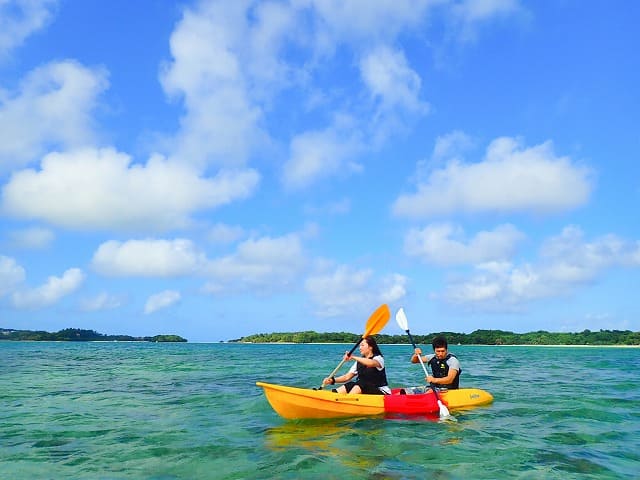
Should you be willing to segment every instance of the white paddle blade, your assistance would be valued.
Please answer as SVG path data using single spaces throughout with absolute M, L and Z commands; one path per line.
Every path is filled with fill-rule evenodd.
M 439 411 L 439 416 L 442 418 L 449 417 L 450 415 L 450 413 L 447 407 L 439 400 L 438 399 Z
M 397 311 L 396 316 L 396 321 L 399 326 L 402 330 L 407 331 L 409 330 L 408 321 L 405 313 L 402 307 Z

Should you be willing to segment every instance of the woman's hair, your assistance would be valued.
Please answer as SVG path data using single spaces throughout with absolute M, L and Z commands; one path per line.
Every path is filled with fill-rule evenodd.
M 376 356 L 378 355 L 383 356 L 375 339 L 373 336 L 368 336 L 363 338 L 372 349 L 373 355 Z
M 443 348 L 448 348 L 448 343 L 445 337 L 441 335 L 439 335 L 434 338 L 432 342 L 432 346 L 435 351 L 435 348 L 440 348 L 445 347 Z

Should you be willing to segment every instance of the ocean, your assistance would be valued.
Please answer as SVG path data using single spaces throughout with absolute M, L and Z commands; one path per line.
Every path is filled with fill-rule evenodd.
M 301 345 L 128 343 L 0 342 L 0 479 L 291 479 L 306 478 L 329 479 L 640 479 L 640 348 L 593 347 L 449 346 L 463 364 L 461 386 L 482 388 L 494 394 L 494 404 L 454 415 L 455 422 L 420 418 L 360 418 L 314 421 L 285 421 L 273 411 L 255 381 L 313 388 L 340 363 L 342 353 L 352 345 Z M 420 365 L 410 363 L 411 345 L 381 345 L 391 386 L 420 385 L 424 379 Z

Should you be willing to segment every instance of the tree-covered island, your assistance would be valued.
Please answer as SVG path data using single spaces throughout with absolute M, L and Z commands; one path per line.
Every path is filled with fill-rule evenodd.
M 450 345 L 602 345 L 640 345 L 640 332 L 613 330 L 606 330 L 592 331 L 588 329 L 577 333 L 558 333 L 543 331 L 524 333 L 517 333 L 500 330 L 476 330 L 470 333 L 439 332 L 422 335 L 412 334 L 417 344 L 429 345 L 433 337 L 439 334 L 445 335 Z M 313 331 L 286 333 L 263 333 L 246 336 L 229 341 L 243 343 L 354 343 L 359 340 L 360 335 L 344 332 L 320 333 Z M 379 344 L 408 344 L 409 340 L 406 334 L 395 335 L 377 334 L 376 339 Z
M 67 328 L 54 333 L 43 331 L 17 330 L 0 328 L 0 340 L 12 341 L 83 341 L 87 342 L 92 341 L 119 341 L 123 342 L 130 341 L 163 342 L 187 342 L 186 339 L 177 335 L 160 335 L 140 337 L 136 337 L 125 335 L 106 335 L 90 330 L 71 328 Z

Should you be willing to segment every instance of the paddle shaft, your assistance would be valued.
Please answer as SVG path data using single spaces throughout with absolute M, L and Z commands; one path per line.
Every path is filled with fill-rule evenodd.
M 330 375 L 329 378 L 334 377 L 335 375 L 343 365 L 345 361 L 345 360 L 344 356 L 342 360 L 339 364 Z M 362 340 L 362 338 L 356 342 L 349 352 L 348 356 L 351 356 Z

